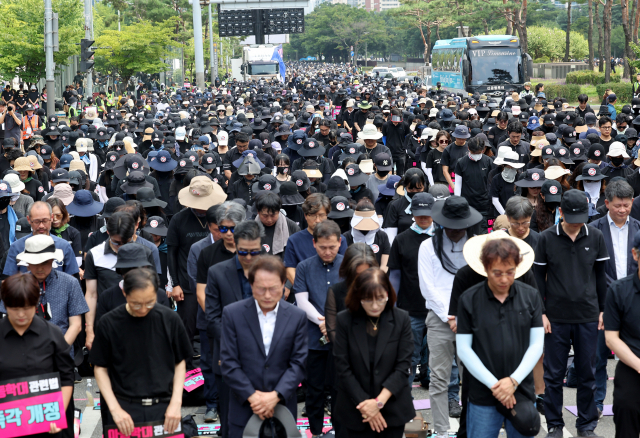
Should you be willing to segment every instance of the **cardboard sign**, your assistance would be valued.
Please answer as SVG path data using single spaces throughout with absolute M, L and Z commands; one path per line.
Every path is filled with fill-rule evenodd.
M 191 392 L 204 384 L 204 378 L 201 371 L 201 368 L 197 368 L 187 372 L 185 376 L 184 388 L 187 392 Z
M 341 106 L 335 106 L 332 111 L 332 116 L 333 120 L 336 120 L 338 115 L 339 115 L 341 110 Z
M 104 429 L 103 436 L 105 438 L 127 438 L 131 437 L 138 438 L 184 438 L 184 435 L 181 431 L 181 426 L 179 422 L 178 428 L 174 433 L 169 433 L 164 430 L 163 421 L 151 422 L 134 424 L 134 429 L 131 435 L 127 436 L 120 433 L 115 425 L 108 426 Z
M 198 434 L 206 436 L 209 435 L 216 435 L 218 430 L 220 429 L 220 424 L 216 423 L 217 424 L 202 424 L 198 425 Z M 309 422 L 308 418 L 301 418 L 297 420 L 297 429 L 303 433 L 303 436 L 311 437 L 311 433 L 309 427 Z M 323 422 L 323 433 L 325 433 L 332 429 L 331 417 L 324 417 Z
M 0 382 L 0 437 L 9 438 L 49 432 L 51 422 L 61 429 L 67 429 L 67 424 L 59 373 L 52 373 L 24 378 L 13 379 Z

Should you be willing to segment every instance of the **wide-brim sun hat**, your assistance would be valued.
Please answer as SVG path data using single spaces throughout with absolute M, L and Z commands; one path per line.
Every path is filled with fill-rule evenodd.
M 63 251 L 56 248 L 52 237 L 48 235 L 35 235 L 25 239 L 25 250 L 17 255 L 16 256 L 16 260 L 32 265 L 37 265 L 45 262 L 49 260 L 54 260 L 61 262 L 64 257 Z
M 432 208 L 431 216 L 435 222 L 445 228 L 456 229 L 465 229 L 475 225 L 482 221 L 483 217 L 476 209 L 470 206 L 467 200 L 463 197 L 454 195 L 441 202 L 436 202 Z
M 516 268 L 515 278 L 519 278 L 532 268 L 535 257 L 535 253 L 532 247 L 523 240 L 511 236 L 506 232 L 502 230 L 496 230 L 489 234 L 478 235 L 473 237 L 466 242 L 463 248 L 463 255 L 469 266 L 477 273 L 487 278 L 486 271 L 480 259 L 483 247 L 485 243 L 491 240 L 504 239 L 510 240 L 517 245 L 522 259 Z
M 100 213 L 105 205 L 101 202 L 95 201 L 90 191 L 86 190 L 78 190 L 75 194 L 73 201 L 66 206 L 68 213 L 80 217 L 91 217 Z
M 181 205 L 199 210 L 206 210 L 212 206 L 223 203 L 227 199 L 227 195 L 218 184 L 214 183 L 208 176 L 196 176 L 191 181 L 189 186 L 181 189 L 178 195 L 178 199 Z
M 554 180 L 566 175 L 570 174 L 570 171 L 567 169 L 565 169 L 560 166 L 549 166 L 545 171 L 545 175 L 546 179 Z

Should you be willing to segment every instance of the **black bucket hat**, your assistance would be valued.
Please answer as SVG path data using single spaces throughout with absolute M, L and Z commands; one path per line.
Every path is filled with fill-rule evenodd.
M 156 198 L 155 193 L 153 188 L 149 187 L 143 187 L 138 190 L 136 194 L 136 198 L 145 208 L 150 207 L 158 207 L 165 208 L 168 204 L 164 201 L 160 199 Z
M 304 197 L 298 192 L 298 188 L 293 181 L 289 181 L 281 183 L 280 188 L 279 195 L 281 199 L 283 206 L 292 205 L 301 205 L 304 201 Z
M 434 204 L 431 211 L 431 216 L 435 222 L 445 228 L 456 229 L 466 229 L 479 223 L 483 218 L 482 214 L 472 207 L 470 207 L 468 202 L 464 197 L 452 195 L 443 202 L 441 201 Z
M 135 243 L 127 243 L 119 248 L 117 256 L 117 260 L 114 268 L 137 268 L 147 266 L 152 267 L 152 264 L 148 260 L 151 250 L 145 246 Z
M 336 196 L 340 196 L 351 199 L 351 195 L 343 178 L 339 176 L 334 176 L 330 178 L 327 184 L 327 189 L 325 195 L 331 199 Z
M 342 218 L 353 217 L 354 213 L 350 206 L 349 201 L 346 197 L 340 196 L 334 196 L 331 200 L 331 210 L 329 214 L 328 213 L 328 218 L 333 219 L 338 219 Z
M 165 237 L 167 235 L 168 229 L 165 221 L 162 217 L 158 216 L 152 216 L 148 218 L 148 219 L 144 228 L 143 229 L 153 235 L 157 235 Z
M 295 170 L 291 175 L 291 179 L 296 185 L 299 192 L 304 192 L 308 190 L 311 184 L 310 180 L 304 171 L 300 170 Z
M 356 187 L 366 183 L 369 180 L 370 176 L 364 173 L 360 168 L 359 164 L 349 164 L 345 169 L 349 183 L 350 187 Z
M 522 178 L 515 182 L 515 186 L 522 187 L 541 187 L 546 180 L 544 172 L 542 169 L 535 168 L 531 169 L 527 169 L 524 173 L 521 174 Z

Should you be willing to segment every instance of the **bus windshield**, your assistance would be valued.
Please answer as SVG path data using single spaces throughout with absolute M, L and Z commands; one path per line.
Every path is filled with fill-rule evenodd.
M 469 50 L 469 56 L 471 63 L 471 85 L 513 84 L 522 83 L 523 81 L 522 74 L 520 48 L 508 48 L 490 47 L 485 49 Z
M 250 75 L 270 75 L 278 73 L 278 64 L 250 64 Z

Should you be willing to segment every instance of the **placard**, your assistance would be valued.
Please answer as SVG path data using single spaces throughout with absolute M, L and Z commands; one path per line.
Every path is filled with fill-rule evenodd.
M 185 378 L 184 384 L 184 388 L 187 392 L 191 392 L 204 384 L 204 378 L 202 374 L 201 368 L 196 368 L 186 373 Z
M 4 438 L 10 438 L 49 432 L 51 422 L 61 429 L 66 429 L 67 425 L 63 397 L 61 389 L 59 372 L 22 378 L 7 380 L 0 382 L 0 435 Z
M 184 438 L 184 435 L 181 431 L 181 424 L 178 422 L 178 428 L 174 433 L 169 433 L 164 430 L 164 421 L 156 421 L 154 422 L 150 422 L 134 424 L 134 429 L 131 435 L 127 436 L 120 433 L 116 425 L 112 425 L 105 427 L 103 433 L 103 438 L 127 438 L 131 437 L 138 438 Z
M 339 115 L 341 110 L 341 106 L 335 106 L 332 111 L 332 117 L 334 121 L 337 120 L 338 115 Z

